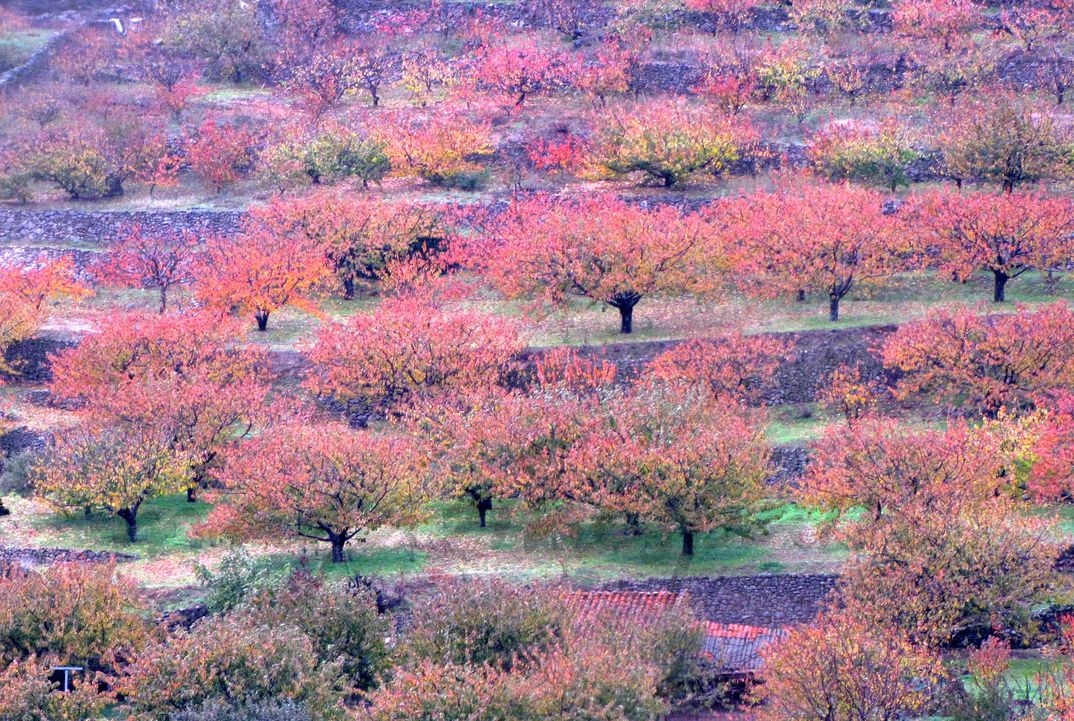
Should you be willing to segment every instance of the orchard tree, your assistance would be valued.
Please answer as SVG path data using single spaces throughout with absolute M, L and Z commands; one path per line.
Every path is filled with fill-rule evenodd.
M 748 26 L 752 19 L 754 11 L 762 5 L 762 0 L 685 0 L 686 8 L 693 11 L 713 14 L 714 24 L 714 30 L 724 29 L 736 34 Z
M 474 59 L 473 80 L 478 88 L 503 96 L 516 108 L 521 108 L 528 97 L 552 92 L 565 86 L 572 74 L 573 59 L 563 50 L 527 35 L 494 42 L 481 48 Z
M 596 4 L 586 0 L 524 0 L 522 5 L 526 18 L 534 25 L 550 27 L 562 35 L 566 40 L 573 41 L 581 37 L 587 23 L 597 9 Z
M 1074 84 L 1074 59 L 1056 49 L 1048 53 L 1044 60 L 1037 68 L 1037 85 L 1047 88 L 1055 98 L 1057 106 L 1062 106 L 1068 91 Z
M 794 115 L 798 122 L 802 122 L 810 110 L 810 84 L 822 71 L 814 63 L 815 50 L 803 41 L 796 39 L 790 39 L 778 44 L 768 43 L 752 61 L 756 81 L 757 95 L 761 100 L 782 106 Z
M 96 267 L 96 275 L 102 281 L 123 286 L 156 289 L 159 295 L 159 313 L 167 312 L 168 295 L 173 289 L 189 284 L 193 281 L 198 247 L 197 239 L 188 231 L 170 231 L 144 232 L 140 226 L 134 226 L 124 230 L 116 242 L 112 243 L 106 258 Z
M 767 721 L 897 721 L 903 718 L 929 715 L 941 709 L 948 673 L 939 654 L 915 645 L 901 631 L 871 624 L 846 612 L 826 612 L 813 623 L 793 628 L 783 638 L 763 649 L 765 677 L 761 718 Z
M 534 363 L 534 374 L 527 392 L 485 384 L 425 395 L 405 409 L 405 420 L 411 433 L 428 441 L 423 451 L 429 455 L 448 495 L 471 499 L 477 511 L 481 527 L 485 527 L 488 510 L 492 510 L 494 498 L 516 495 L 536 507 L 559 497 L 569 501 L 583 501 L 566 455 L 579 438 L 587 410 L 597 399 L 597 395 L 609 389 L 616 373 L 614 364 L 581 358 L 572 350 L 559 347 L 539 356 Z
M 595 100 L 600 107 L 606 106 L 608 97 L 627 93 L 633 87 L 642 54 L 651 38 L 647 32 L 626 38 L 617 36 L 606 38 L 589 57 L 573 64 L 574 77 L 571 84 Z
M 277 705 L 288 702 L 298 709 L 292 712 L 300 719 L 302 709 L 315 721 L 342 721 L 348 717 L 342 706 L 340 668 L 335 664 L 321 662 L 315 642 L 291 623 L 265 627 L 245 614 L 211 615 L 190 629 L 184 629 L 151 645 L 136 657 L 116 687 L 123 700 L 121 713 L 133 721 L 155 721 L 165 715 L 202 714 L 215 707 L 219 713 L 245 718 L 255 717 L 250 712 L 260 704 L 281 716 L 287 713 Z
M 382 132 L 393 171 L 403 174 L 416 175 L 435 185 L 466 184 L 467 180 L 479 177 L 483 169 L 477 159 L 492 152 L 491 125 L 487 120 L 471 118 L 454 105 L 441 104 L 434 112 L 394 112 L 385 120 Z
M 699 214 L 684 213 L 668 205 L 648 210 L 607 196 L 596 195 L 564 200 L 538 195 L 515 201 L 486 249 L 474 249 L 474 255 L 483 259 L 490 281 L 508 297 L 532 297 L 555 306 L 564 305 L 573 295 L 610 305 L 620 311 L 622 333 L 632 333 L 633 309 L 644 296 L 661 293 L 700 293 L 711 289 L 715 253 L 706 248 L 712 234 Z
M 945 172 L 959 183 L 966 181 L 1000 184 L 1005 192 L 1011 193 L 1020 184 L 1067 176 L 1070 172 L 1069 146 L 1070 137 L 1051 112 L 1035 108 L 1004 93 L 990 93 L 987 101 L 975 100 L 959 105 L 938 119 L 939 132 L 937 139 L 943 152 Z
M 480 528 L 486 528 L 488 512 L 492 510 L 497 487 L 496 450 L 504 439 L 503 428 L 490 420 L 503 418 L 498 406 L 508 401 L 508 391 L 497 386 L 441 392 L 419 397 L 403 408 L 403 422 L 408 433 L 422 440 L 421 451 L 428 458 L 438 480 L 438 491 L 449 497 L 468 499 L 477 511 Z
M 615 178 L 639 176 L 643 182 L 669 187 L 685 183 L 701 175 L 717 176 L 725 172 L 731 164 L 743 157 L 747 149 L 756 143 L 758 137 L 754 128 L 744 121 L 726 118 L 713 113 L 709 108 L 689 105 L 681 100 L 673 103 L 652 101 L 602 112 L 594 119 L 597 129 L 591 149 L 590 163 L 594 176 Z
M 327 184 L 351 178 L 361 180 L 363 190 L 371 183 L 378 184 L 391 169 L 391 162 L 386 151 L 386 144 L 381 140 L 356 132 L 338 124 L 322 121 L 313 133 L 306 127 L 292 126 L 284 130 L 277 141 L 262 153 L 258 163 L 261 174 L 282 191 L 308 184 Z
M 58 693 L 57 684 L 53 682 L 53 666 L 48 661 L 32 658 L 13 662 L 0 671 L 0 686 L 5 690 L 0 700 L 0 717 L 14 719 L 72 721 L 79 719 L 100 718 L 105 715 L 111 703 L 111 696 L 98 688 L 97 678 L 92 674 L 88 679 L 75 673 L 64 693 Z
M 650 520 L 682 535 L 682 555 L 693 556 L 695 534 L 719 529 L 748 527 L 765 493 L 764 481 L 769 472 L 769 451 L 758 417 L 735 402 L 716 398 L 705 389 L 654 386 L 606 398 L 593 413 L 597 414 L 597 425 L 570 454 L 570 465 L 583 475 L 589 502 L 605 509 L 637 514 L 642 520 Z
M 52 123 L 26 144 L 24 161 L 32 178 L 51 183 L 64 191 L 74 200 L 90 200 L 123 195 L 126 181 L 160 182 L 176 172 L 177 168 L 168 150 L 164 134 L 152 124 L 153 118 L 134 117 L 129 111 L 118 110 L 98 116 L 64 119 L 60 124 Z
M 195 82 L 198 71 L 197 64 L 175 53 L 163 46 L 150 46 L 144 50 L 144 54 L 141 60 L 141 73 L 154 86 L 154 101 L 160 114 L 171 115 L 173 120 L 178 121 L 192 98 L 205 91 Z
M 1046 410 L 1046 414 L 1039 420 L 1030 437 L 1032 445 L 1031 456 L 1033 461 L 1027 481 L 1027 491 L 1033 499 L 1042 502 L 1053 502 L 1074 496 L 1074 394 L 1070 391 L 1060 391 L 1052 394 L 1041 404 Z
M 445 246 L 444 214 L 433 206 L 418 203 L 349 196 L 341 193 L 319 192 L 293 198 L 278 197 L 251 212 L 257 222 L 272 232 L 283 235 L 303 236 L 316 246 L 322 248 L 332 265 L 343 289 L 343 299 L 352 300 L 359 284 L 391 280 L 395 271 L 400 271 L 404 265 L 419 263 L 433 265 Z
M 877 124 L 842 122 L 833 122 L 821 128 L 813 137 L 808 149 L 808 155 L 818 173 L 832 181 L 859 181 L 885 187 L 894 192 L 901 186 L 909 186 L 908 167 L 921 155 L 914 149 L 911 135 L 895 118 L 886 118 Z
M 860 555 L 846 570 L 842 599 L 852 613 L 875 624 L 900 627 L 914 639 L 933 646 L 948 642 L 959 630 L 1016 619 L 1055 587 L 1053 526 L 1051 519 L 1030 516 L 1020 501 L 1013 474 L 1012 459 L 991 429 L 955 424 L 945 430 L 913 430 L 887 419 L 864 419 L 849 426 L 831 429 L 815 445 L 801 494 L 808 505 L 839 511 L 843 522 L 836 526 L 837 536 Z M 852 511 L 863 508 L 864 516 Z
M 879 379 L 868 377 L 860 364 L 856 365 L 840 364 L 829 375 L 815 395 L 815 399 L 823 408 L 842 415 L 845 422 L 849 425 L 869 416 L 874 412 L 880 401 L 889 390 Z
M 131 426 L 115 426 L 108 428 L 79 427 L 66 430 L 35 459 L 30 475 L 35 492 L 59 508 L 85 510 L 102 509 L 125 520 L 128 541 L 137 541 L 137 518 L 140 507 L 146 500 L 185 491 L 191 481 L 187 458 L 173 451 L 167 439 L 158 430 Z
M 964 423 L 955 422 L 945 431 L 918 431 L 890 418 L 863 418 L 859 423 L 833 426 L 813 445 L 810 463 L 800 488 L 801 498 L 810 506 L 849 512 L 852 508 L 862 509 L 870 522 L 877 523 L 892 515 L 897 515 L 921 500 L 923 506 L 938 499 L 967 496 L 971 501 L 987 499 L 1003 492 L 1005 461 L 996 444 L 996 439 L 984 430 L 971 428 Z
M 732 261 L 749 292 L 764 295 L 817 291 L 825 294 L 829 301 L 829 320 L 838 321 L 840 301 L 859 283 L 879 280 L 897 273 L 906 265 L 897 220 L 885 212 L 881 193 L 847 184 L 801 184 L 743 197 L 715 210 L 728 220 L 727 234 L 738 242 L 739 251 Z
M 923 393 L 953 408 L 964 407 L 979 409 L 992 416 L 1004 408 L 1018 410 L 1034 404 L 1041 394 L 1074 387 L 1074 313 L 1065 302 L 1060 301 L 1034 309 L 1019 307 L 1012 314 L 980 315 L 969 308 L 933 311 L 926 319 L 903 325 L 883 346 L 883 364 L 902 373 L 895 393 L 900 399 Z
M 973 0 L 898 0 L 893 7 L 893 23 L 896 34 L 923 42 L 932 51 L 950 53 L 967 42 L 970 32 L 980 26 L 984 21 L 983 7 Z
M 790 344 L 774 336 L 744 335 L 739 332 L 730 332 L 711 338 L 699 338 L 686 340 L 655 357 L 648 365 L 642 381 L 669 384 L 680 383 L 705 389 L 718 401 L 729 400 L 746 403 L 759 403 L 772 385 L 777 369 L 791 353 Z
M 376 407 L 384 408 L 432 392 L 503 385 L 525 343 L 518 324 L 510 319 L 476 311 L 452 309 L 418 296 L 404 296 L 384 300 L 373 313 L 357 313 L 344 322 L 323 325 L 307 354 L 313 366 L 308 384 L 316 391 L 343 399 L 364 398 Z
M 1002 9 L 999 18 L 1001 30 L 1019 42 L 1026 53 L 1032 53 L 1039 44 L 1054 42 L 1065 35 L 1066 24 L 1070 19 L 1071 6 L 1065 0 L 1061 0 L 1058 7 L 1047 5 L 1034 7 L 1018 4 Z
M 81 416 L 97 428 L 126 427 L 149 427 L 158 430 L 171 451 L 184 458 L 190 468 L 189 500 L 194 500 L 197 488 L 208 480 L 209 469 L 216 464 L 223 449 L 251 433 L 267 412 L 269 388 L 266 360 L 260 351 L 232 347 L 240 331 L 236 323 L 207 312 L 168 316 L 153 316 L 142 314 L 118 314 L 106 320 L 97 333 L 88 336 L 79 345 L 51 357 L 53 378 L 49 390 L 54 396 L 79 403 Z
M 790 8 L 789 14 L 798 29 L 803 32 L 830 35 L 862 24 L 862 19 L 859 15 L 860 9 L 853 0 L 797 0 Z
M 163 37 L 164 45 L 195 57 L 204 62 L 208 72 L 217 77 L 240 83 L 265 77 L 268 73 L 272 50 L 259 16 L 259 6 L 253 3 L 236 3 L 229 0 L 206 0 L 192 7 L 179 9 L 167 16 Z
M 65 663 L 84 665 L 91 680 L 97 672 L 114 673 L 125 658 L 142 650 L 151 639 L 152 628 L 145 615 L 147 606 L 135 583 L 117 574 L 114 563 L 91 564 L 72 562 L 54 564 L 40 570 L 23 569 L 17 566 L 5 566 L 0 578 L 0 662 L 6 664 L 60 658 Z M 6 685 L 0 707 L 7 701 L 8 689 Z
M 48 319 L 52 305 L 56 300 L 66 297 L 82 297 L 89 291 L 76 280 L 73 264 L 69 257 L 54 261 L 42 261 L 26 267 L 16 267 L 9 265 L 0 265 L 0 370 L 7 373 L 18 372 L 6 360 L 6 353 L 14 344 L 32 337 Z
M 359 70 L 356 44 L 346 40 L 340 39 L 316 51 L 311 58 L 294 68 L 284 85 L 287 90 L 299 97 L 315 120 L 335 107 L 347 96 L 356 93 L 363 84 Z
M 420 518 L 425 497 L 423 471 L 411 440 L 406 436 L 351 430 L 346 425 L 316 422 L 285 424 L 236 446 L 216 474 L 225 489 L 218 504 L 201 528 L 201 534 L 253 538 L 297 537 L 330 543 L 333 562 L 343 562 L 345 545 L 356 537 L 385 526 L 406 526 Z
M 218 193 L 224 188 L 236 182 L 255 168 L 258 140 L 254 129 L 235 123 L 229 123 L 211 114 L 203 120 L 196 130 L 189 130 L 186 152 L 187 159 L 195 175 Z
M 994 278 L 993 302 L 1004 302 L 1007 282 L 1031 270 L 1047 273 L 1066 268 L 1074 258 L 1074 204 L 1065 198 L 1022 192 L 1005 194 L 937 192 L 914 199 L 912 229 L 921 234 L 930 255 L 936 253 L 941 269 L 964 283 L 980 270 L 991 272 Z
M 252 218 L 246 221 L 240 234 L 215 236 L 207 240 L 197 266 L 194 286 L 195 294 L 203 303 L 227 312 L 254 315 L 258 331 L 265 331 L 271 313 L 290 303 L 312 309 L 309 294 L 324 284 L 332 272 L 323 248 L 314 243 L 307 237 L 298 233 L 281 234 L 271 227 Z

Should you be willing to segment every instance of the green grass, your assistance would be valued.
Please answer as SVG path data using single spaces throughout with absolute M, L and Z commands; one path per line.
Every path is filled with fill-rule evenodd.
M 302 564 L 330 576 L 414 574 L 430 568 L 449 573 L 489 573 L 527 578 L 566 575 L 581 581 L 597 581 L 623 577 L 655 577 L 685 575 L 721 575 L 810 570 L 833 570 L 842 562 L 846 551 L 833 544 L 815 541 L 799 543 L 823 517 L 792 505 L 778 505 L 760 516 L 767 526 L 749 537 L 722 531 L 695 534 L 695 556 L 682 556 L 680 535 L 649 524 L 640 535 L 627 535 L 622 517 L 596 514 L 584 521 L 567 524 L 557 533 L 538 533 L 533 523 L 541 517 L 510 502 L 497 502 L 485 528 L 480 528 L 474 506 L 461 500 L 430 503 L 430 516 L 422 526 L 407 530 L 384 529 L 371 534 L 367 543 L 351 541 L 346 550 L 347 562 L 331 564 L 327 543 L 288 541 L 285 547 L 265 549 L 275 566 Z M 99 513 L 86 520 L 79 514 L 62 514 L 40 510 L 31 514 L 27 503 L 16 505 L 17 521 L 30 527 L 34 545 L 127 553 L 139 557 L 128 569 L 158 587 L 176 587 L 190 582 L 193 564 L 219 557 L 224 551 L 220 544 L 188 539 L 187 529 L 205 518 L 211 506 L 203 502 L 189 504 L 182 495 L 146 501 L 139 513 L 139 541 L 127 542 L 123 520 Z
M 1033 658 L 1012 658 L 1008 669 L 1004 674 L 1004 680 L 1008 688 L 1017 700 L 1040 701 L 1041 691 L 1040 677 L 1048 672 L 1053 666 L 1055 662 L 1043 658 L 1035 657 Z M 968 674 L 962 674 L 961 679 L 963 685 L 967 690 L 972 692 L 976 690 L 971 678 Z
M 40 29 L 25 29 L 0 34 L 0 72 L 23 64 L 35 52 L 46 45 L 51 38 L 55 35 L 55 31 Z
M 310 552 L 297 555 L 288 553 L 278 553 L 269 555 L 267 565 L 270 570 L 304 569 L 327 578 L 348 578 L 356 576 L 385 576 L 413 574 L 423 571 L 428 555 L 425 551 L 406 548 L 365 548 L 359 543 L 352 542 L 345 550 L 345 561 L 333 564 L 326 543 L 310 548 Z
M 37 518 L 33 521 L 40 532 L 46 534 L 49 544 L 71 548 L 128 553 L 145 558 L 154 558 L 197 548 L 200 543 L 187 538 L 187 529 L 205 518 L 212 506 L 203 502 L 188 503 L 184 494 L 145 501 L 138 513 L 138 540 L 131 544 L 127 539 L 125 522 L 119 518 L 101 513 L 94 513 L 88 520 L 80 514 L 53 514 Z
M 531 533 L 527 526 L 539 517 L 518 507 L 514 502 L 498 502 L 488 517 L 488 527 L 480 529 L 472 504 L 462 501 L 432 503 L 430 519 L 415 532 L 422 535 L 456 540 L 467 548 L 479 547 L 462 570 L 501 566 L 522 574 L 534 576 L 565 574 L 580 580 L 605 580 L 610 578 L 688 575 L 721 575 L 800 570 L 809 564 L 839 564 L 845 552 L 835 545 L 822 545 L 789 555 L 785 552 L 797 534 L 821 521 L 823 516 L 789 504 L 777 506 L 759 516 L 768 526 L 749 538 L 723 531 L 695 535 L 695 556 L 685 558 L 681 553 L 681 536 L 649 525 L 641 535 L 627 535 L 621 517 L 597 515 L 584 523 L 569 526 L 564 532 L 552 535 Z
M 771 421 L 765 432 L 766 437 L 771 444 L 779 446 L 800 446 L 820 437 L 830 422 L 827 418 L 812 416 L 807 418 L 785 419 L 775 419 Z

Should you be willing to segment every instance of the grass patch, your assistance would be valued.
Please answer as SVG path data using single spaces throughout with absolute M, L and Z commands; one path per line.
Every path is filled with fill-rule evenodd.
M 212 506 L 203 502 L 188 503 L 184 494 L 145 501 L 138 513 L 138 540 L 133 544 L 127 540 L 125 523 L 120 518 L 96 512 L 87 519 L 80 514 L 51 514 L 37 518 L 33 522 L 49 545 L 55 545 L 79 550 L 86 549 L 134 554 L 144 558 L 153 558 L 198 548 L 200 543 L 187 538 L 188 529 L 205 518 Z
M 282 571 L 303 569 L 330 579 L 350 578 L 356 576 L 385 576 L 415 574 L 423 571 L 429 553 L 416 549 L 400 548 L 365 547 L 361 544 L 352 542 L 353 546 L 346 549 L 344 562 L 332 563 L 328 544 L 320 544 L 324 548 L 314 547 L 299 554 L 272 554 L 267 557 L 267 567 L 272 571 Z
M 455 570 L 462 572 L 485 572 L 489 569 L 506 569 L 523 576 L 567 575 L 582 581 L 597 582 L 619 577 L 643 577 L 696 575 L 719 575 L 791 571 L 839 564 L 846 552 L 835 544 L 797 543 L 825 516 L 790 504 L 779 505 L 758 516 L 768 526 L 749 538 L 724 531 L 695 535 L 695 556 L 686 558 L 681 552 L 681 535 L 650 525 L 639 535 L 626 535 L 622 517 L 598 515 L 557 535 L 532 534 L 526 528 L 540 517 L 509 502 L 499 502 L 488 516 L 488 526 L 480 529 L 473 505 L 461 500 L 433 504 L 431 518 L 415 531 L 423 536 L 454 541 L 468 552 Z
M 765 431 L 766 438 L 772 445 L 801 446 L 820 437 L 830 422 L 826 419 L 814 416 L 809 418 L 779 419 L 771 421 Z
M 0 72 L 16 67 L 26 62 L 35 52 L 44 47 L 55 34 L 55 31 L 39 29 L 28 29 L 4 33 L 0 33 Z

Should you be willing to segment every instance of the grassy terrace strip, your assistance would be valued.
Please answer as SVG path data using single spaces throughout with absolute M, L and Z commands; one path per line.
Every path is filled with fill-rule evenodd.
M 614 519 L 584 523 L 576 536 L 539 538 L 526 531 L 528 515 L 505 502 L 491 513 L 488 528 L 476 528 L 471 507 L 455 502 L 433 504 L 428 522 L 409 530 L 376 532 L 348 553 L 346 564 L 332 564 L 316 544 L 298 545 L 284 554 L 265 547 L 256 551 L 276 570 L 300 564 L 337 578 L 356 574 L 389 578 L 433 571 L 457 574 L 502 574 L 522 580 L 566 576 L 584 584 L 622 578 L 769 573 L 827 572 L 837 570 L 846 550 L 815 538 L 816 514 L 786 505 L 764 513 L 767 528 L 750 539 L 719 532 L 699 538 L 696 557 L 683 561 L 675 538 L 650 529 L 639 536 L 624 536 L 622 523 Z M 125 572 L 158 590 L 188 586 L 194 582 L 196 565 L 221 557 L 228 547 L 189 539 L 186 531 L 208 514 L 208 503 L 189 504 L 182 495 L 148 502 L 141 514 L 142 534 L 137 544 L 127 544 L 121 523 L 101 515 L 86 518 L 57 516 L 32 501 L 12 501 L 12 531 L 5 539 L 5 545 L 76 548 L 134 553 L 138 559 L 124 563 Z

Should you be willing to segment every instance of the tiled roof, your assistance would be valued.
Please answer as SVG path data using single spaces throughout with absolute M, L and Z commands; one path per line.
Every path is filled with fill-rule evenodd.
M 690 597 L 684 592 L 658 591 L 576 591 L 565 594 L 564 602 L 575 618 L 575 623 L 582 625 L 612 614 L 617 622 L 643 626 L 676 607 L 687 607 Z M 761 652 L 764 647 L 784 636 L 786 632 L 785 628 L 701 621 L 699 625 L 703 633 L 702 655 L 719 670 L 726 673 L 745 673 L 760 670 L 762 663 Z
M 705 633 L 703 655 L 721 669 L 727 672 L 738 673 L 757 671 L 763 666 L 761 651 L 769 644 L 783 637 L 786 633 L 786 629 L 707 622 L 703 625 Z

